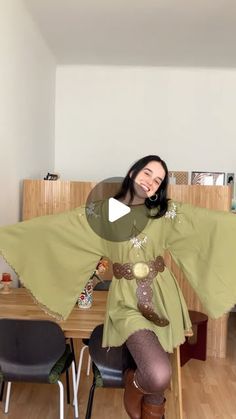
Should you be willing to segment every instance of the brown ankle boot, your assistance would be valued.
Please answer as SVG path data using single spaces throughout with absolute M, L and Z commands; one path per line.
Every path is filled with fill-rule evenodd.
M 165 406 L 165 402 L 164 402 L 160 405 L 149 404 L 143 401 L 142 406 L 142 414 L 141 418 L 144 419 L 164 419 Z
M 124 382 L 125 380 L 124 402 L 124 404 L 126 411 L 131 419 L 141 419 L 142 403 L 142 399 L 144 394 L 146 394 L 144 390 L 139 386 L 136 379 L 135 378 L 135 371 L 130 369 L 125 372 Z

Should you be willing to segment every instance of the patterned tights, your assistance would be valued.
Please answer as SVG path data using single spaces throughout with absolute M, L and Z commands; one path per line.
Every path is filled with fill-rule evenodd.
M 163 349 L 156 335 L 151 330 L 139 330 L 133 334 L 127 339 L 126 344 L 137 366 L 136 375 L 137 382 L 144 391 L 152 394 L 148 394 L 144 396 L 146 402 L 152 404 L 161 404 L 164 399 L 164 391 L 169 385 L 171 377 L 171 367 L 168 354 Z

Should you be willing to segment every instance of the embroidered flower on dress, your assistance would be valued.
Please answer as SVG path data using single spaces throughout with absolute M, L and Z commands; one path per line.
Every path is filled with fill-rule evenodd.
M 174 203 L 172 203 L 170 208 L 165 214 L 165 218 L 174 219 L 176 217 L 177 213 L 176 208 L 177 210 L 177 205 Z
M 86 207 L 86 212 L 88 216 L 94 216 L 95 218 L 99 217 L 99 213 L 98 215 L 95 211 L 95 204 L 96 203 L 92 202 Z
M 138 248 L 139 248 L 139 249 L 143 247 L 143 246 L 147 241 L 147 236 L 143 236 L 145 237 L 142 239 L 141 239 L 136 236 L 135 236 L 131 238 L 130 241 L 132 243 L 133 247 Z

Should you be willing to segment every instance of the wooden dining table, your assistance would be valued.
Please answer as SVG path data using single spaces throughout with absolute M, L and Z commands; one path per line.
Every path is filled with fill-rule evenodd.
M 107 291 L 93 291 L 93 305 L 89 308 L 79 308 L 76 304 L 66 320 L 58 320 L 45 312 L 33 298 L 27 289 L 22 287 L 23 288 L 11 288 L 10 294 L 4 294 L 0 292 L 0 318 L 15 318 L 33 320 L 51 320 L 57 322 L 61 327 L 66 337 L 71 338 L 89 338 L 94 328 L 99 324 L 104 322 L 106 307 Z

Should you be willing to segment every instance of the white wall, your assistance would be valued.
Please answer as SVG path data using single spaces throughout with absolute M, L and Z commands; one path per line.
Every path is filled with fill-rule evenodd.
M 0 0 L 0 120 L 0 189 L 1 193 L 0 200 L 0 226 L 17 222 L 20 216 L 22 178 L 37 178 L 41 177 L 54 168 L 54 120 L 55 98 L 55 60 L 44 41 L 40 33 L 21 0 Z M 12 272 L 8 266 L 0 259 L 0 272 L 7 271 Z
M 60 172 L 62 178 L 69 179 L 99 180 L 108 177 L 123 175 L 132 162 L 146 154 L 158 154 L 165 159 L 171 170 L 190 170 L 236 172 L 236 127 L 235 120 L 236 98 L 236 70 L 214 69 L 188 69 L 120 67 L 65 66 L 59 66 L 57 70 L 56 85 L 55 162 L 55 171 Z
M 25 178 L 38 178 L 54 168 L 54 127 L 55 93 L 55 76 L 56 66 L 54 57 L 49 50 L 36 26 L 21 0 L 0 0 L 0 119 L 0 143 L 1 147 L 0 172 L 0 188 L 1 192 L 0 205 L 0 225 L 18 221 L 20 214 L 20 204 L 19 200 L 20 194 L 20 181 Z

